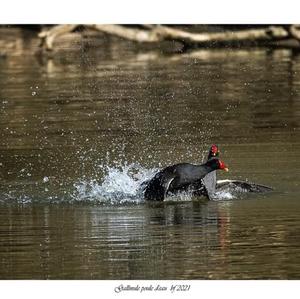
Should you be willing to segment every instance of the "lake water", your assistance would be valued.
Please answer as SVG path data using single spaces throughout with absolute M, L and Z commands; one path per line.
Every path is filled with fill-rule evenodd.
M 225 49 L 203 50 L 184 54 L 166 53 L 156 46 L 144 48 L 128 42 L 107 38 L 95 48 L 83 39 L 68 49 L 64 46 L 51 58 L 33 54 L 35 39 L 22 34 L 7 55 L 0 55 L 0 279 L 300 279 L 300 133 L 300 53 L 287 49 Z M 218 178 L 241 179 L 272 186 L 274 191 L 267 194 L 222 194 L 212 202 L 185 194 L 170 198 L 161 203 L 150 203 L 143 200 L 139 185 L 159 168 L 180 162 L 202 163 L 212 142 L 219 145 L 222 158 L 231 170 L 227 173 L 218 172 Z M 0 39 L 7 43 L 11 42 L 9 35 L 0 32 Z

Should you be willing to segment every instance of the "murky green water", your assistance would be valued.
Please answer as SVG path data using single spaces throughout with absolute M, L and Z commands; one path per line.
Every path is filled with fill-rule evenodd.
M 21 39 L 16 50 L 0 60 L 0 279 L 300 279 L 300 265 L 300 185 L 300 133 L 300 55 L 287 49 L 271 50 L 266 49 L 204 50 L 184 55 L 164 54 L 158 49 L 143 49 L 127 42 L 111 39 L 96 48 L 88 48 L 84 42 L 70 51 L 60 50 L 52 60 L 32 54 L 31 39 Z M 275 187 L 275 192 L 263 195 L 241 195 L 208 202 L 200 198 L 180 197 L 161 203 L 145 203 L 137 191 L 139 183 L 158 168 L 183 161 L 199 163 L 203 160 L 211 143 L 217 143 L 221 150 L 222 159 L 229 165 L 230 173 L 219 173 L 220 178 L 246 179 Z

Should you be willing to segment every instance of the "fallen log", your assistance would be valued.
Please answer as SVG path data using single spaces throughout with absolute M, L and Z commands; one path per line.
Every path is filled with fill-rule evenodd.
M 289 32 L 291 36 L 292 37 L 298 41 L 300 44 L 300 25 L 291 25 L 289 28 Z
M 140 43 L 154 43 L 168 40 L 180 42 L 187 47 L 199 47 L 211 44 L 227 44 L 241 42 L 262 42 L 283 40 L 291 37 L 300 41 L 300 25 L 282 26 L 271 26 L 264 28 L 252 29 L 233 31 L 216 32 L 208 33 L 194 33 L 167 26 L 159 25 L 142 25 L 141 28 L 136 28 L 119 25 L 95 25 L 84 25 L 85 28 L 95 30 L 107 34 L 117 36 L 121 38 Z M 52 50 L 55 39 L 62 35 L 75 30 L 78 25 L 59 25 L 42 32 L 38 35 L 41 39 L 41 46 L 47 50 Z
M 146 30 L 142 29 L 130 28 L 119 25 L 88 25 L 87 27 L 104 33 L 117 36 L 125 39 L 142 43 L 143 42 L 151 43 L 156 42 L 158 42 L 162 40 L 156 33 L 155 29 Z
M 278 39 L 282 39 L 288 37 L 288 32 L 284 28 L 272 26 L 265 29 L 255 29 L 236 31 L 229 31 L 214 33 L 192 33 L 164 26 L 159 25 L 154 29 L 159 36 L 163 39 L 179 40 L 184 43 L 202 45 L 200 44 L 214 43 L 218 43 L 242 41 L 267 40 Z
M 39 33 L 38 36 L 41 40 L 40 47 L 41 47 L 47 50 L 52 50 L 53 48 L 53 44 L 55 39 L 60 36 L 73 31 L 77 26 L 78 25 L 57 25 L 48 30 L 44 30 Z

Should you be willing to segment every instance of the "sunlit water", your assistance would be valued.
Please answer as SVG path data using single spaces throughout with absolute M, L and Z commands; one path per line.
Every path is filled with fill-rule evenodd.
M 96 48 L 88 47 L 88 42 L 81 41 L 68 51 L 62 49 L 51 59 L 32 54 L 35 41 L 21 36 L 16 51 L 0 59 L 0 279 L 300 279 L 300 201 L 300 161 L 299 117 L 300 113 L 300 56 L 291 50 L 245 49 L 203 50 L 185 54 L 167 54 L 155 49 L 144 49 L 132 43 L 110 39 Z M 222 159 L 229 165 L 230 173 L 217 172 L 220 179 L 241 179 L 272 186 L 274 191 L 267 194 L 248 194 L 227 192 L 217 193 L 212 201 L 185 194 L 170 197 L 163 203 L 144 202 L 141 184 L 164 166 L 180 162 L 200 163 L 205 159 L 209 147 L 213 142 L 219 144 Z

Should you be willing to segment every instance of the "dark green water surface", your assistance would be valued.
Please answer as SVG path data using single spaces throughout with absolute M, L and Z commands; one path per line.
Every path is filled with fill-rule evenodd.
M 300 279 L 300 133 L 300 55 L 287 49 L 225 49 L 205 50 L 184 54 L 164 54 L 158 49 L 145 49 L 117 39 L 108 39 L 95 48 L 86 46 L 83 41 L 71 49 L 61 49 L 50 59 L 33 54 L 31 39 L 21 37 L 19 48 L 0 58 L 0 279 Z M 229 165 L 230 173 L 218 173 L 219 178 L 248 180 L 272 186 L 275 190 L 269 194 L 243 195 L 222 194 L 217 200 L 210 201 L 185 195 L 170 199 L 162 203 L 145 203 L 139 192 L 139 184 L 157 169 L 178 162 L 201 163 L 212 143 L 219 144 L 222 159 Z M 0 38 L 9 38 L 1 33 Z

